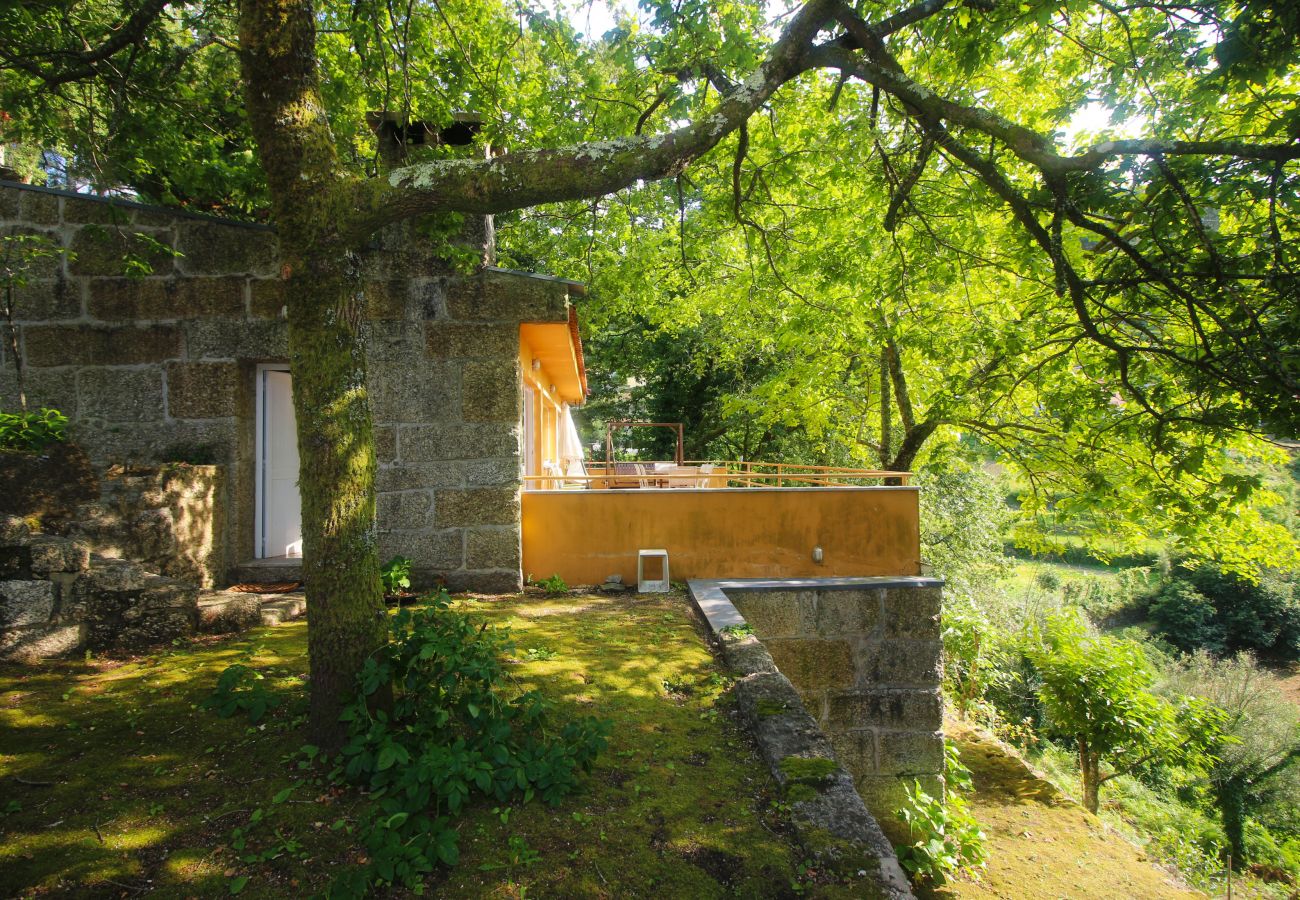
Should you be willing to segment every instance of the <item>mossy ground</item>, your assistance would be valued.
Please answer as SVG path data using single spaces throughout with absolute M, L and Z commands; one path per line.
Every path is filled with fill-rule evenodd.
M 1204 895 L 1186 888 L 1172 873 L 1159 866 L 1135 846 L 1060 793 L 1051 783 L 1039 778 L 997 742 L 962 723 L 948 722 L 945 726 L 949 738 L 957 744 L 962 761 L 972 772 L 974 791 L 969 798 L 971 812 L 985 832 L 988 865 L 976 878 L 958 880 L 939 890 L 919 890 L 920 898 L 1017 898 L 1023 900 L 1074 898 L 1093 900 L 1187 900 Z
M 362 855 L 346 828 L 365 807 L 359 793 L 304 784 L 289 757 L 305 742 L 305 623 L 298 622 L 226 639 L 199 641 L 128 661 L 69 661 L 36 668 L 0 667 L 0 896 L 121 896 L 152 892 L 161 896 L 227 896 L 236 879 L 248 877 L 241 897 L 305 895 L 323 890 L 335 870 Z M 557 715 L 590 713 L 614 720 L 611 743 L 580 791 L 559 806 L 479 804 L 461 822 L 462 863 L 429 880 L 437 897 L 712 897 L 855 896 L 854 886 L 832 883 L 802 870 L 803 854 L 791 841 L 773 783 L 725 709 L 725 678 L 701 640 L 680 596 L 466 599 L 462 604 L 514 629 L 518 648 L 512 668 L 522 687 L 537 687 L 557 703 Z M 221 670 L 237 661 L 256 666 L 280 703 L 259 726 L 199 709 Z M 258 808 L 264 811 L 241 854 L 231 849 L 231 829 L 245 826 Z M 251 865 L 237 858 L 252 852 L 267 858 Z

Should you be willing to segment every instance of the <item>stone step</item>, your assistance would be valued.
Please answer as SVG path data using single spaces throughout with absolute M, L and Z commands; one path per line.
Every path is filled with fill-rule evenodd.
M 302 581 L 302 565 L 300 559 L 284 560 L 259 560 L 242 563 L 229 571 L 229 582 L 236 584 L 271 584 Z
M 306 611 L 305 596 L 300 593 L 282 594 L 261 594 L 232 591 L 210 591 L 201 596 L 198 603 L 199 615 L 199 631 L 207 633 L 226 633 L 235 632 L 259 625 L 272 626 L 301 617 Z

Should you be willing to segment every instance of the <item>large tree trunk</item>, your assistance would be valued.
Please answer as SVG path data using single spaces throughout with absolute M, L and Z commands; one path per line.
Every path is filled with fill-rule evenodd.
M 344 238 L 354 212 L 339 185 L 343 181 L 316 76 L 314 15 L 311 4 L 300 0 L 243 0 L 241 7 L 241 55 L 250 120 L 269 185 L 279 237 L 288 308 L 290 359 L 299 448 L 310 673 L 310 723 L 315 740 L 325 747 L 337 747 L 345 733 L 338 716 L 364 662 L 386 639 L 386 626 L 376 547 L 373 428 L 366 387 L 366 364 L 362 333 L 364 297 L 348 269 L 354 262 Z
M 343 703 L 355 689 L 355 677 L 370 654 L 385 641 L 387 625 L 376 548 L 373 427 L 366 389 L 366 360 L 360 330 L 363 320 L 363 295 L 342 270 L 343 259 L 311 260 L 288 280 L 290 354 L 299 447 L 310 670 L 310 720 L 315 739 L 324 746 L 336 746 L 343 735 L 338 721 Z

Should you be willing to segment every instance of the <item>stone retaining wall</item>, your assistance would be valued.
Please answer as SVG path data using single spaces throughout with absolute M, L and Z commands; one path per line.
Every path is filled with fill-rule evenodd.
M 15 291 L 16 319 L 30 406 L 55 406 L 71 418 L 70 434 L 99 466 L 192 462 L 216 463 L 226 468 L 223 525 L 213 569 L 224 573 L 254 555 L 255 379 L 258 363 L 284 363 L 289 355 L 276 235 L 271 228 L 0 182 L 0 227 L 8 232 L 41 236 L 62 253 L 34 264 L 28 285 Z M 521 485 L 519 324 L 526 321 L 566 321 L 570 283 L 486 267 L 463 276 L 404 228 L 383 232 L 359 259 L 358 289 L 367 299 L 369 389 L 376 428 L 380 553 L 408 555 L 421 582 L 441 578 L 454 588 L 507 592 L 521 587 L 519 490 Z M 469 217 L 462 242 L 486 259 L 492 254 L 488 220 Z M 0 350 L 0 408 L 16 407 L 16 385 L 7 347 Z
M 940 634 L 941 580 L 909 577 L 770 581 L 750 579 L 690 583 L 692 594 L 718 630 L 747 625 L 776 666 L 795 686 L 804 707 L 828 737 L 835 756 L 852 775 L 859 794 L 891 839 L 901 840 L 907 832 L 894 814 L 903 801 L 903 788 L 917 782 L 931 794 L 942 792 L 944 759 L 941 698 L 942 648 Z
M 209 589 L 224 580 L 226 497 L 223 467 L 174 464 L 159 466 L 111 466 L 101 481 L 101 498 L 95 503 L 83 506 L 67 533 L 102 556 L 137 561 L 147 570 Z

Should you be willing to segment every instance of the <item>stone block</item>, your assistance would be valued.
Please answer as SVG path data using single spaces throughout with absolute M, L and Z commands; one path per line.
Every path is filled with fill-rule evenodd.
M 19 225 L 12 225 L 5 228 L 6 236 L 26 239 L 27 254 L 24 277 L 30 281 L 52 280 L 66 277 L 65 266 L 66 253 L 64 251 L 62 233 L 52 229 Z
M 29 367 L 24 370 L 23 387 L 29 408 L 38 409 L 42 407 L 57 409 L 75 422 L 79 412 L 76 384 L 76 371 L 70 368 L 46 369 Z M 17 383 L 13 370 L 7 366 L 0 370 L 0 407 L 13 408 L 17 406 Z
M 404 362 L 396 360 L 368 367 L 367 382 L 372 413 L 376 422 L 393 423 L 432 423 L 458 419 L 460 415 L 457 369 L 453 366 L 431 363 L 421 358 Z
M 203 633 L 225 633 L 238 632 L 260 624 L 262 600 L 261 595 L 242 593 L 223 593 L 208 596 L 198 602 L 198 619 L 197 630 Z
M 522 576 L 517 570 L 488 572 L 462 570 L 442 573 L 442 580 L 449 591 L 468 592 L 499 595 L 518 593 L 523 589 Z
M 81 287 L 79 282 L 60 277 L 34 281 L 13 288 L 14 319 L 18 321 L 42 322 L 46 321 L 77 318 L 81 313 Z
M 367 322 L 363 327 L 368 359 L 372 371 L 378 371 L 381 363 L 391 363 L 411 367 L 425 367 L 430 363 L 425 348 L 425 321 L 396 321 L 386 320 Z
M 397 458 L 397 443 L 396 430 L 393 426 L 377 425 L 374 428 L 374 439 L 377 462 L 381 464 L 394 462 Z
M 765 639 L 764 642 L 779 670 L 786 675 L 803 696 L 828 689 L 841 688 L 852 683 L 854 671 L 851 647 L 847 641 L 797 638 Z
M 12 630 L 0 634 L 0 659 L 30 664 L 79 652 L 86 646 L 86 629 L 80 625 L 65 625 L 61 626 L 39 626 Z
M 755 591 L 751 592 L 729 591 L 728 597 L 736 608 L 762 639 L 809 636 L 815 633 L 815 594 L 811 592 L 785 591 Z
M 428 571 L 443 572 L 462 568 L 464 560 L 463 533 L 458 529 L 444 531 L 390 531 L 379 534 L 380 559 L 386 560 L 399 555 L 411 559 L 414 567 Z
M 491 487 L 464 489 L 444 489 L 437 491 L 435 502 L 435 523 L 439 528 L 493 525 L 516 525 L 520 520 L 520 500 L 518 492 L 511 488 Z
M 182 348 L 182 332 L 176 325 L 124 326 L 84 325 L 52 325 L 48 326 L 26 326 L 24 330 L 27 364 L 34 367 L 47 367 L 77 365 L 137 365 L 180 358 Z
M 835 756 L 844 767 L 855 777 L 873 774 L 877 771 L 876 758 L 876 733 L 871 730 L 856 730 L 852 731 L 831 731 L 828 736 L 834 749 Z
M 238 410 L 239 368 L 235 362 L 184 363 L 176 362 L 167 364 L 166 370 L 168 415 L 177 418 L 216 418 L 236 415 Z
M 738 673 L 744 676 L 755 675 L 779 675 L 776 665 L 764 644 L 754 634 L 733 636 L 723 635 L 719 637 L 727 663 Z M 783 681 L 788 685 L 788 679 L 781 676 Z
M 395 278 L 367 281 L 362 288 L 366 304 L 366 318 L 372 320 L 400 320 L 408 318 L 407 285 L 404 279 Z
M 938 731 L 942 722 L 942 706 L 938 690 L 881 688 L 869 690 L 851 690 L 831 691 L 828 696 L 827 718 L 826 723 L 831 730 L 843 730 L 870 727 L 883 727 L 900 729 L 913 728 Z
M 487 422 L 507 424 L 517 423 L 520 419 L 522 398 L 517 360 L 484 362 L 474 361 L 465 363 L 461 375 L 461 416 L 465 422 Z
M 26 520 L 19 516 L 9 515 L 0 515 L 0 546 L 14 547 L 26 545 L 31 537 L 31 530 Z
M 250 288 L 250 298 L 249 313 L 253 318 L 281 319 L 286 317 L 286 299 L 283 282 L 277 278 L 268 278 L 264 279 L 253 279 L 249 282 Z
M 522 478 L 521 461 L 516 455 L 494 459 L 485 459 L 469 460 L 464 463 L 466 482 L 470 487 L 485 486 L 509 486 L 517 488 Z
M 161 368 L 151 367 L 142 369 L 130 368 L 88 368 L 80 370 L 76 376 L 81 417 L 109 422 L 141 422 L 160 421 L 164 419 L 163 381 Z
M 175 262 L 171 230 L 136 228 L 121 228 L 109 225 L 90 224 L 77 228 L 70 245 L 71 254 L 68 265 L 70 274 L 93 276 L 125 276 L 139 274 L 150 276 L 167 276 L 174 272 Z
M 890 638 L 894 637 L 930 640 L 940 640 L 941 634 L 942 591 L 937 587 L 897 587 L 886 589 L 884 601 L 884 636 Z
M 520 347 L 519 327 L 509 322 L 495 323 L 486 323 L 451 321 L 430 322 L 426 330 L 426 345 L 428 354 L 436 358 L 464 358 L 514 360 L 518 359 Z
M 101 278 L 90 280 L 87 307 L 90 317 L 107 320 L 172 320 L 205 317 L 242 318 L 244 309 L 243 294 L 243 278 L 221 278 L 153 279 Z
M 519 569 L 521 562 L 520 533 L 512 528 L 497 529 L 471 528 L 466 530 L 465 567 L 470 570 L 487 569 Z
M 94 462 L 101 464 L 148 464 L 179 461 L 176 453 L 198 447 L 209 449 L 218 463 L 232 463 L 239 438 L 237 419 L 213 419 L 209 420 L 175 420 L 162 427 L 157 423 L 125 423 L 107 424 L 83 420 L 70 427 L 69 434 L 86 452 Z
M 879 591 L 857 590 L 846 591 L 826 590 L 818 592 L 816 603 L 816 630 L 822 637 L 844 637 L 854 635 L 869 635 L 874 632 L 880 620 L 881 598 Z
M 898 731 L 880 731 L 877 735 L 879 748 L 878 773 L 910 777 L 924 775 L 942 775 L 944 767 L 944 745 L 942 732 Z
M 22 628 L 46 625 L 54 615 L 56 594 L 55 586 L 51 581 L 37 580 L 0 581 L 0 628 Z
M 278 242 L 274 232 L 268 228 L 228 223 L 189 221 L 178 224 L 178 248 L 182 254 L 179 264 L 182 271 L 190 275 L 222 275 L 241 274 L 264 276 L 277 275 L 280 263 Z
M 97 592 L 127 592 L 141 590 L 151 576 L 140 566 L 127 560 L 119 559 L 97 559 L 86 576 L 78 585 L 76 590 L 84 596 Z
M 59 196 L 35 191 L 22 191 L 20 197 L 19 218 L 30 223 L 44 225 L 54 225 L 60 222 Z
M 868 641 L 857 648 L 857 676 L 856 687 L 867 689 L 877 686 L 892 685 L 917 685 L 929 687 L 938 686 L 942 677 L 942 643 L 938 641 L 919 641 L 898 639 L 890 641 Z
M 514 424 L 444 424 L 403 426 L 398 433 L 398 455 L 404 464 L 448 460 L 478 460 L 490 458 L 516 457 L 520 450 Z
M 568 287 L 562 282 L 507 273 L 487 272 L 472 278 L 465 279 L 449 284 L 446 295 L 446 309 L 451 319 L 460 321 L 491 320 L 519 323 L 526 322 L 567 321 Z
M 189 359 L 194 360 L 209 358 L 279 361 L 288 358 L 287 324 L 281 320 L 257 320 L 235 321 L 216 319 L 189 320 L 182 325 Z
M 62 221 L 66 224 L 90 224 L 124 226 L 133 221 L 134 209 L 110 198 L 78 198 L 64 196 L 62 200 Z
M 390 465 L 380 465 L 376 478 L 376 488 L 379 492 L 416 490 L 431 488 L 457 488 L 464 485 L 463 463 L 454 461 Z
M 30 553 L 30 570 L 35 576 L 48 578 L 53 573 L 86 571 L 90 561 L 90 551 L 85 545 L 79 542 L 56 537 L 40 536 L 30 541 L 27 548 Z
M 433 504 L 429 491 L 381 492 L 377 497 L 377 519 L 378 527 L 381 532 L 395 530 L 418 530 L 426 528 L 429 523 Z
M 0 186 L 0 219 L 9 220 L 19 219 L 22 191 L 5 186 Z

